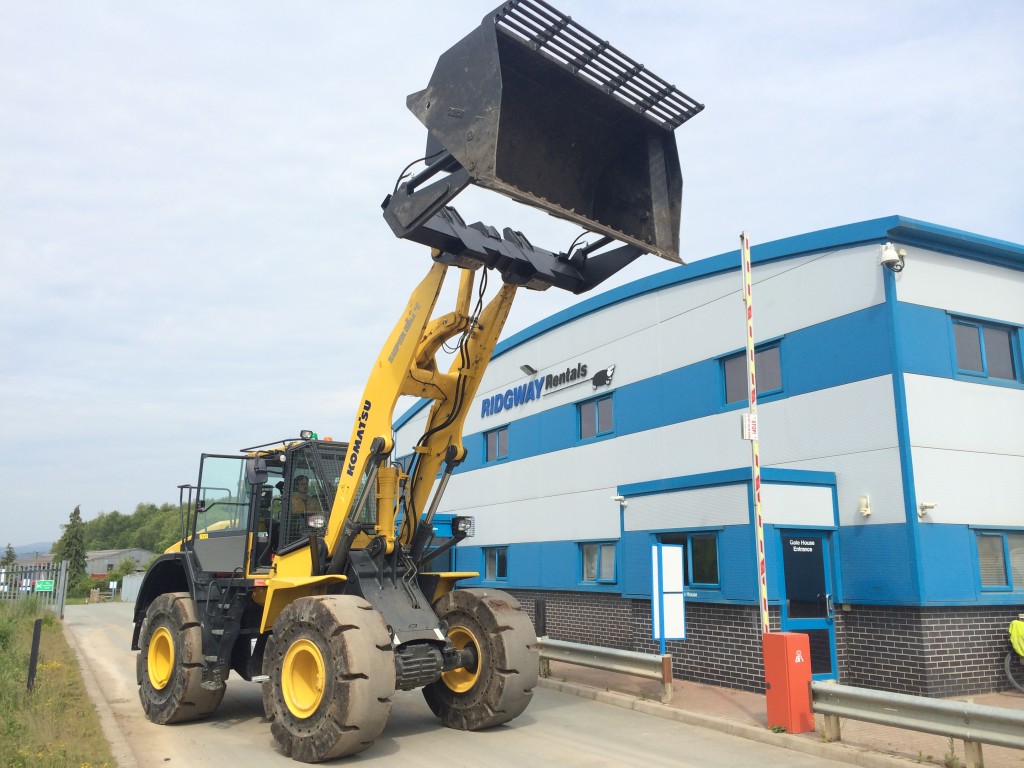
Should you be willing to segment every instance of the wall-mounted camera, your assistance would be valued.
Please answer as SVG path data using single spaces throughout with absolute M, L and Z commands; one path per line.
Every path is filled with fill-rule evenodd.
M 898 249 L 891 243 L 887 243 L 879 247 L 878 263 L 894 272 L 901 272 L 904 268 L 906 252 L 904 249 Z

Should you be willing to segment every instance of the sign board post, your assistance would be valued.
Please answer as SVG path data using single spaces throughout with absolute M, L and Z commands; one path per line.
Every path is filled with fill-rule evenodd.
M 685 640 L 685 611 L 683 570 L 684 562 L 684 546 L 657 544 L 652 546 L 652 621 L 653 639 L 660 640 L 660 654 L 665 655 L 665 640 Z

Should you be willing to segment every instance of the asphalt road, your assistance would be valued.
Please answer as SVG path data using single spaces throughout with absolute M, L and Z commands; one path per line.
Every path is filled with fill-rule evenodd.
M 483 732 L 462 732 L 441 728 L 417 691 L 397 692 L 393 713 L 383 736 L 367 751 L 335 762 L 340 765 L 463 766 L 643 766 L 769 768 L 776 766 L 835 766 L 839 763 L 537 687 L 532 704 L 523 715 L 508 724 Z M 83 663 L 83 673 L 121 768 L 236 766 L 259 768 L 297 764 L 278 750 L 263 715 L 259 686 L 232 676 L 221 707 L 206 721 L 160 727 L 146 720 L 139 702 L 135 677 L 135 653 L 130 650 L 132 605 L 115 603 L 66 607 L 65 628 Z

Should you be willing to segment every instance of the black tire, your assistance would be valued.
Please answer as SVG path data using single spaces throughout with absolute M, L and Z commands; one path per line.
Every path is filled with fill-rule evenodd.
M 461 730 L 477 730 L 506 723 L 521 714 L 531 701 L 539 670 L 539 655 L 536 636 L 530 619 L 515 598 L 501 591 L 481 589 L 453 590 L 434 603 L 437 614 L 448 626 L 448 636 L 458 648 L 471 643 L 477 647 L 478 662 L 473 669 L 462 668 L 444 673 L 441 679 L 424 687 L 423 695 L 434 714 L 448 727 Z
M 395 664 L 390 635 L 380 615 L 362 598 L 355 596 L 303 597 L 288 605 L 277 618 L 265 650 L 263 671 L 270 679 L 263 683 L 263 700 L 273 735 L 285 754 L 299 761 L 312 763 L 357 753 L 369 747 L 384 729 L 390 715 L 396 683 Z
M 216 686 L 204 688 L 202 676 L 204 666 L 201 630 L 194 603 L 188 593 L 165 593 L 151 603 L 141 628 L 139 640 L 140 652 L 137 657 L 137 679 L 142 705 L 148 719 L 156 724 L 168 724 L 199 719 L 213 712 L 220 704 L 226 688 L 223 682 Z
M 1008 653 L 1006 657 L 1004 666 L 1007 677 L 1013 687 L 1024 694 L 1024 658 L 1011 649 Z

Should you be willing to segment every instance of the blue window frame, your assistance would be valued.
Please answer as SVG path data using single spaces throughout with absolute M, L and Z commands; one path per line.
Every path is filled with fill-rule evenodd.
M 781 346 L 779 342 L 755 347 L 755 363 L 759 398 L 763 395 L 777 394 L 783 390 L 781 364 Z M 746 362 L 746 351 L 720 358 L 725 404 L 744 403 L 748 401 Z
M 612 434 L 614 430 L 614 419 L 613 398 L 611 394 L 583 402 L 578 404 L 579 439 L 585 440 Z
M 970 318 L 952 316 L 951 321 L 956 372 L 958 376 L 999 381 L 1020 382 L 1020 353 L 1017 328 Z
M 992 590 L 999 591 L 1024 590 L 1024 532 L 976 531 L 976 540 L 981 588 L 986 591 Z
M 484 549 L 485 568 L 484 569 L 484 579 L 490 581 L 502 581 L 507 580 L 508 554 L 508 547 L 490 547 Z
M 586 583 L 616 583 L 616 542 L 585 542 L 580 544 L 581 564 L 581 582 Z
M 684 583 L 687 586 L 712 589 L 720 588 L 718 531 L 700 531 L 698 532 L 673 532 L 660 534 L 658 538 L 661 544 L 683 545 L 685 554 Z
M 508 425 L 485 433 L 485 461 L 490 462 L 507 459 L 509 446 L 508 441 Z

